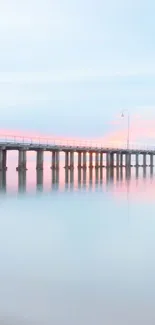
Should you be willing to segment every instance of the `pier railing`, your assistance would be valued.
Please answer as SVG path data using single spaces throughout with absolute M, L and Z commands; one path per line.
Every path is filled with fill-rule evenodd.
M 12 135 L 0 135 L 0 143 L 13 144 L 35 145 L 56 146 L 61 146 L 61 147 L 65 146 L 81 148 L 94 148 L 103 149 L 101 148 L 108 149 L 122 149 L 127 150 L 127 143 L 125 142 L 119 142 L 115 141 L 111 142 L 106 142 L 94 140 L 86 140 L 64 139 L 45 137 L 31 137 Z M 132 142 L 131 141 L 129 148 L 131 150 L 142 150 L 155 151 L 155 145 L 151 145 Z

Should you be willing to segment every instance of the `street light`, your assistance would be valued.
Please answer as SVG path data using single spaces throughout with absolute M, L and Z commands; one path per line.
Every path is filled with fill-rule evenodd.
M 122 112 L 121 116 L 123 119 L 125 115 L 124 112 L 127 112 L 128 121 L 127 130 L 127 150 L 129 150 L 130 135 L 130 115 L 128 110 L 126 109 L 125 108 Z

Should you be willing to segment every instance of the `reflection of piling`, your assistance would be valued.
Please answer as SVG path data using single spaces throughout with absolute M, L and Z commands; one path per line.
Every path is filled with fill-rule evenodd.
M 102 182 L 103 178 L 103 168 L 101 166 L 100 171 L 100 182 Z
M 69 182 L 69 169 L 67 167 L 65 170 L 65 183 L 68 184 Z
M 2 171 L 0 171 L 0 191 L 2 192 L 6 192 L 6 171 L 4 170 Z
M 152 179 L 153 176 L 153 166 L 151 166 L 150 169 L 150 175 Z
M 72 168 L 70 171 L 70 182 L 72 188 L 74 185 L 74 170 Z
M 74 187 L 74 172 L 73 168 L 66 168 L 65 171 L 65 188 L 68 189 L 69 187 L 69 183 L 71 187 Z
M 38 169 L 36 174 L 37 178 L 37 190 L 42 191 L 43 189 L 43 170 L 42 169 Z
M 91 189 L 92 191 L 93 179 L 93 168 L 90 168 L 89 171 L 89 189 Z
M 57 167 L 56 169 L 52 169 L 52 187 L 54 187 L 58 189 L 59 185 L 59 170 Z
M 18 173 L 18 191 L 21 192 L 25 192 L 26 190 L 26 171 L 22 170 L 19 170 Z
M 80 167 L 78 170 L 78 183 L 82 183 L 81 182 L 82 171 Z
M 93 168 L 90 168 L 89 171 L 89 182 L 92 183 L 93 177 Z
M 97 167 L 95 170 L 95 183 L 98 183 L 99 177 L 99 169 Z
M 86 174 L 87 172 L 85 167 L 83 170 L 83 183 L 86 184 Z
M 113 182 L 114 178 L 114 168 L 110 168 L 106 169 L 106 182 L 109 183 L 109 182 Z
M 143 169 L 143 178 L 146 178 L 146 166 L 144 166 Z
M 110 180 L 113 181 L 114 177 L 114 168 L 112 166 L 110 169 Z
M 56 172 L 56 177 L 55 175 L 56 181 L 56 183 L 59 184 L 59 169 L 57 169 Z
M 139 168 L 137 164 L 136 171 L 136 177 L 138 180 L 139 176 Z
M 81 184 L 82 174 L 82 170 L 80 167 L 78 170 L 78 188 L 81 188 Z
M 116 173 L 116 180 L 119 181 L 119 176 L 120 170 L 118 165 L 117 164 Z
M 53 169 L 52 170 L 52 184 L 53 186 L 56 182 L 56 172 L 55 171 L 57 170 Z
M 123 181 L 123 167 L 121 167 L 120 170 L 120 181 Z
M 131 176 L 131 169 L 129 165 L 127 168 L 126 166 L 125 172 L 126 180 L 130 180 Z

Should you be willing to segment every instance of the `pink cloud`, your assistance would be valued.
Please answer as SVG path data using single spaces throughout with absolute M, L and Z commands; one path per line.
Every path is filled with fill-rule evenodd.
M 77 144 L 80 142 L 91 142 L 95 144 L 99 143 L 100 144 L 108 144 L 113 143 L 121 145 L 125 143 L 127 138 L 127 125 L 121 125 L 120 121 L 116 119 L 110 123 L 115 126 L 115 130 L 107 133 L 104 137 L 88 139 L 80 137 L 81 136 L 74 138 L 70 137 L 66 137 L 54 135 L 45 134 L 40 132 L 16 130 L 15 129 L 9 130 L 11 129 L 0 129 L 0 136 L 5 138 L 5 136 L 12 138 L 15 137 L 22 141 L 23 138 L 26 138 L 28 142 L 32 138 L 39 141 L 46 142 L 49 140 L 53 140 L 57 141 L 64 142 L 68 141 Z M 132 119 L 130 129 L 130 141 L 133 142 L 141 142 L 141 141 L 146 143 L 155 139 L 155 120 L 149 118 L 143 119 L 139 116 L 135 114 L 135 119 L 133 116 Z

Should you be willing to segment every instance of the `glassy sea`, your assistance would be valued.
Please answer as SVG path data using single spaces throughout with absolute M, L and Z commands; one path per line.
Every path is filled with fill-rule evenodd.
M 59 172 L 50 170 L 50 161 L 45 162 L 44 171 L 36 172 L 34 161 L 29 162 L 27 173 L 16 172 L 16 160 L 12 160 L 8 166 L 8 171 L 0 174 L 0 318 L 0 325 L 22 324 L 53 325 L 120 325 L 155 324 L 155 212 L 155 169 L 143 168 L 119 169 L 115 168 L 109 171 L 104 168 L 96 170 L 79 170 L 75 167 L 74 171 L 66 171 L 61 165 Z

